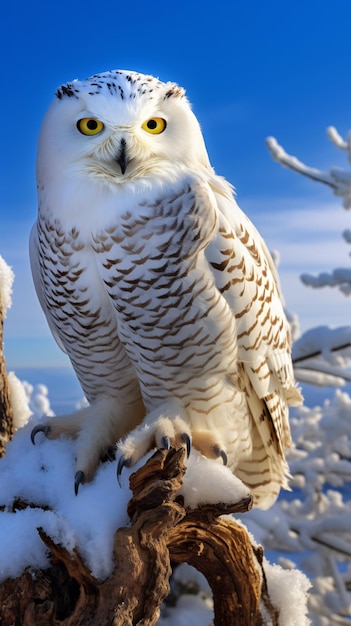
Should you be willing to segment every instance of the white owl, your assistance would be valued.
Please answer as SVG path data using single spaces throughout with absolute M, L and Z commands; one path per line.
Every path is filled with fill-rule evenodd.
M 133 71 L 111 71 L 60 86 L 44 120 L 40 135 L 37 165 L 39 215 L 31 233 L 30 251 L 33 276 L 39 300 L 58 344 L 68 354 L 90 406 L 75 413 L 51 419 L 33 429 L 32 441 L 40 430 L 53 439 L 65 434 L 76 438 L 76 468 L 75 489 L 94 476 L 101 454 L 117 441 L 120 455 L 118 469 L 133 465 L 152 447 L 167 448 L 175 441 L 183 442 L 189 453 L 191 445 L 210 458 L 225 463 L 248 486 L 258 507 L 269 507 L 287 482 L 288 471 L 283 449 L 291 444 L 287 405 L 300 403 L 301 397 L 295 385 L 290 354 L 289 328 L 283 311 L 275 269 L 262 237 L 234 201 L 232 187 L 214 172 L 210 164 L 200 128 L 182 88 Z

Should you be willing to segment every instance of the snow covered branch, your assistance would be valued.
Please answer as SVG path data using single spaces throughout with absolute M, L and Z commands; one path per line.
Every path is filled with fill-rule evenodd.
M 343 198 L 343 205 L 345 209 L 351 209 L 351 171 L 349 172 L 335 168 L 333 168 L 326 172 L 308 166 L 294 156 L 288 154 L 273 136 L 266 139 L 267 148 L 270 152 L 273 159 L 288 168 L 313 180 L 327 185 L 332 188 L 335 195 Z M 349 151 L 349 160 L 351 163 L 351 135 L 350 132 L 346 141 L 342 140 L 334 127 L 329 127 L 328 131 L 328 136 L 337 147 Z
M 335 146 L 341 150 L 348 152 L 348 160 L 351 165 L 351 130 L 348 134 L 346 140 L 342 138 L 335 127 L 331 126 L 327 128 L 327 134 L 329 138 Z
M 294 342 L 292 354 L 295 375 L 298 381 L 321 386 L 342 386 L 347 382 L 351 382 L 351 372 L 346 368 L 351 358 L 351 327 L 341 327 L 334 329 L 325 326 L 321 326 L 306 331 L 299 339 Z
M 0 587 L 0 618 L 3 626 L 15 623 L 40 626 L 58 625 L 67 626 L 116 624 L 126 626 L 138 623 L 148 626 L 154 626 L 160 614 L 160 605 L 169 593 L 169 580 L 172 564 L 188 562 L 205 575 L 213 592 L 214 612 L 214 626 L 226 626 L 230 623 L 239 626 L 261 626 L 265 623 L 278 626 L 279 609 L 269 597 L 262 549 L 253 543 L 244 526 L 227 515 L 247 511 L 251 506 L 251 496 L 230 503 L 205 504 L 196 508 L 183 508 L 183 498 L 179 501 L 179 491 L 186 469 L 184 462 L 185 450 L 181 447 L 156 452 L 130 479 L 133 495 L 128 506 L 131 525 L 118 529 L 114 537 L 114 560 L 116 565 L 110 576 L 101 581 L 94 578 L 75 547 L 70 549 L 64 546 L 63 538 L 54 538 L 42 528 L 38 528 L 40 539 L 51 553 L 54 566 L 44 572 L 37 570 L 29 578 L 27 570 L 17 579 L 7 579 Z M 16 500 L 16 508 L 23 511 L 30 507 L 41 507 L 38 503 Z M 218 519 L 223 514 L 228 516 L 224 519 Z
M 338 287 L 343 294 L 347 296 L 351 295 L 351 269 L 347 268 L 336 268 L 330 273 L 325 272 L 321 273 L 317 276 L 305 273 L 300 276 L 302 283 L 313 288 L 321 288 L 326 286 L 333 287 Z
M 268 137 L 265 141 L 273 159 L 288 168 L 313 180 L 327 185 L 332 188 L 335 195 L 343 198 L 343 205 L 345 209 L 351 209 L 351 171 L 345 171 L 337 168 L 333 168 L 326 172 L 307 166 L 301 161 L 287 153 L 274 137 Z M 347 268 L 337 268 L 329 273 L 325 272 L 316 276 L 306 273 L 300 277 L 304 285 L 316 288 L 321 288 L 326 286 L 339 288 L 342 293 L 347 296 L 351 295 L 351 269 Z M 350 164 L 351 162 L 351 131 L 349 132 L 346 140 L 342 139 L 337 130 L 333 127 L 328 127 L 327 132 L 328 136 L 335 146 L 341 150 L 348 152 L 348 158 Z M 347 243 L 351 243 L 351 230 L 346 230 L 343 234 L 343 238 Z

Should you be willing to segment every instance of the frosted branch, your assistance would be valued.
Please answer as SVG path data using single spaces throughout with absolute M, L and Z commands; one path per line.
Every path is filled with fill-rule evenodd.
M 331 142 L 337 147 L 341 150 L 346 151 L 349 153 L 348 159 L 351 164 L 351 132 L 349 132 L 346 141 L 342 138 L 335 127 L 331 126 L 327 128 L 327 135 Z
M 331 187 L 335 195 L 343 198 L 343 206 L 347 209 L 351 208 L 351 172 L 347 172 L 333 167 L 328 173 L 308 166 L 294 156 L 288 154 L 278 143 L 274 137 L 268 137 L 266 140 L 267 147 L 270 152 L 273 159 L 282 165 L 300 174 Z M 341 149 L 349 151 L 349 161 L 351 157 L 351 137 L 350 133 L 347 142 L 343 141 L 334 128 L 330 127 L 328 131 L 329 136 L 335 145 Z
M 333 387 L 340 387 L 344 386 L 346 381 L 351 383 L 351 375 L 344 370 L 343 370 L 341 375 L 339 376 L 330 372 L 325 372 L 321 366 L 315 367 L 294 367 L 294 373 L 295 377 L 298 382 L 322 387 L 326 386 Z
M 341 555 L 346 557 L 351 558 L 351 544 L 333 533 L 323 533 L 323 531 L 320 535 L 312 536 L 311 539 L 316 542 L 332 551 L 337 552 Z
M 273 159 L 288 168 L 319 182 L 321 182 L 334 188 L 335 186 L 335 182 L 329 173 L 325 173 L 315 168 L 308 167 L 294 156 L 289 155 L 278 143 L 274 137 L 268 137 L 266 140 L 266 145 L 270 152 Z
M 326 326 L 319 326 L 305 332 L 300 339 L 295 342 L 293 348 L 293 360 L 294 366 L 302 362 L 320 357 L 324 358 L 326 362 L 331 362 L 335 365 L 331 357 L 337 353 L 341 353 L 351 349 L 351 326 L 340 327 L 335 329 L 332 329 Z
M 351 295 L 351 269 L 347 268 L 337 268 L 330 273 L 324 272 L 316 276 L 306 273 L 302 274 L 300 278 L 303 284 L 315 288 L 321 288 L 326 286 L 339 288 L 342 293 L 347 296 Z

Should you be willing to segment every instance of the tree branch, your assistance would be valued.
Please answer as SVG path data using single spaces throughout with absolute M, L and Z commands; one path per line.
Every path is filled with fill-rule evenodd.
M 205 575 L 213 592 L 215 617 L 213 626 L 227 626 L 234 623 L 238 626 L 263 626 L 263 615 L 269 615 L 269 624 L 278 625 L 278 609 L 270 602 L 263 565 L 263 549 L 252 544 L 246 529 L 232 518 L 218 519 L 223 514 L 247 511 L 252 505 L 251 498 L 228 504 L 205 505 L 194 510 L 185 509 L 181 498 L 178 494 L 185 471 L 183 446 L 156 452 L 146 464 L 131 476 L 130 483 L 133 494 L 128 507 L 132 525 L 117 530 L 114 540 L 115 569 L 110 577 L 102 582 L 94 579 L 76 550 L 69 552 L 61 545 L 55 543 L 41 528 L 37 531 L 51 554 L 52 567 L 47 571 L 24 572 L 17 580 L 7 580 L 0 588 L 0 624 L 4 626 L 20 623 L 24 626 L 129 626 L 154 626 L 160 614 L 160 607 L 169 592 L 169 580 L 173 564 L 188 562 Z

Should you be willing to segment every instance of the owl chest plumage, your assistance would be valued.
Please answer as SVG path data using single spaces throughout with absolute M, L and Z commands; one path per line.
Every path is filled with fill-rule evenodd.
M 205 257 L 204 251 L 216 228 L 216 214 L 201 212 L 192 189 L 188 186 L 177 192 L 151 202 L 140 202 L 133 211 L 121 212 L 117 222 L 93 236 L 93 249 L 96 256 L 99 272 L 117 314 L 119 335 L 141 379 L 148 381 L 147 385 L 156 384 L 164 376 L 183 385 L 190 377 L 211 376 L 216 370 L 225 371 L 232 366 L 237 353 L 234 338 L 233 317 L 226 303 L 217 290 L 214 278 Z
M 233 402 L 233 383 L 227 381 L 237 376 L 237 353 L 235 320 L 225 300 L 217 289 L 214 276 L 204 254 L 217 229 L 217 216 L 210 206 L 205 212 L 206 198 L 199 198 L 190 185 L 185 184 L 171 193 L 158 195 L 151 202 L 141 198 L 133 205 L 129 203 L 128 208 L 117 207 L 115 218 L 108 218 L 106 226 L 93 229 L 88 237 L 82 237 L 78 226 L 64 234 L 53 223 L 50 227 L 56 234 L 55 258 L 60 257 L 66 268 L 64 285 L 58 285 L 57 268 L 52 268 L 57 289 L 65 292 L 59 299 L 56 313 L 62 333 L 62 322 L 78 327 L 74 338 L 76 345 L 89 343 L 90 329 L 82 338 L 82 328 L 86 328 L 86 299 L 95 303 L 96 326 L 103 322 L 114 343 L 117 336 L 134 367 L 146 404 L 152 406 L 170 395 L 179 397 L 184 404 L 202 404 L 210 413 L 209 398 L 222 395 L 223 401 Z M 47 293 L 53 291 L 51 270 L 47 265 L 43 273 L 47 282 Z M 95 339 L 92 350 L 101 350 Z M 105 356 L 113 364 L 112 355 Z M 68 352 L 73 348 L 67 343 Z

